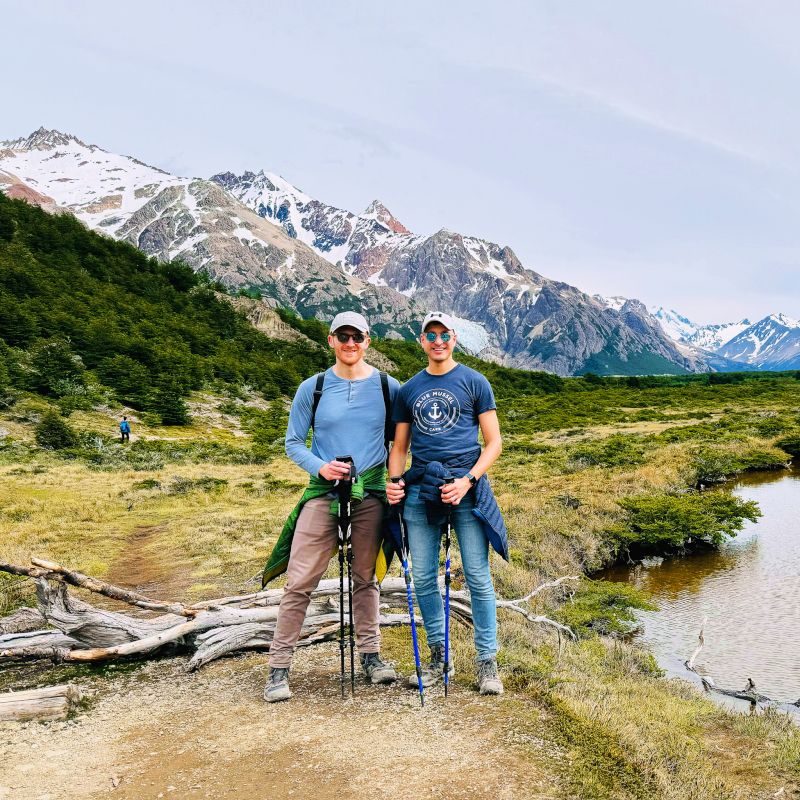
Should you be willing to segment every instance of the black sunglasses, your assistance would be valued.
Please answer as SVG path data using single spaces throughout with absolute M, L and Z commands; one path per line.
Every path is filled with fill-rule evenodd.
M 351 338 L 354 343 L 360 344 L 365 341 L 365 335 L 361 333 L 353 333 L 353 334 L 341 332 L 338 332 L 334 334 L 338 342 L 343 344 L 347 343 Z

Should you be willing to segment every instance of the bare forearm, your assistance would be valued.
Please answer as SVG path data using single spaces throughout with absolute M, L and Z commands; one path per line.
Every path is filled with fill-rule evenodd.
M 487 443 L 483 449 L 479 458 L 470 471 L 477 478 L 482 477 L 492 466 L 501 454 L 502 448 L 502 440 L 498 438 Z

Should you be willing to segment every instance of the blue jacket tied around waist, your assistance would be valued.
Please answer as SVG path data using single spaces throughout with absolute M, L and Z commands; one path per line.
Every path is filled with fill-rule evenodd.
M 420 483 L 420 498 L 425 501 L 429 523 L 443 522 L 449 506 L 442 503 L 440 489 L 446 477 L 450 476 L 458 478 L 463 477 L 476 462 L 480 454 L 480 448 L 446 464 L 436 461 L 432 461 L 425 464 L 414 462 L 404 476 L 406 484 Z M 509 561 L 508 537 L 506 525 L 488 479 L 484 474 L 478 481 L 473 490 L 475 502 L 473 513 L 481 522 L 486 536 L 493 549 L 505 560 Z

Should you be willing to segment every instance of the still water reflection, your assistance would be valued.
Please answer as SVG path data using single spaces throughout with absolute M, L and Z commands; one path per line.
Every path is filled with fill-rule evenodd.
M 643 628 L 641 637 L 669 674 L 685 674 L 681 666 L 695 648 L 701 620 L 706 615 L 705 646 L 695 664 L 699 672 L 711 675 L 717 684 L 729 688 L 742 688 L 750 677 L 756 682 L 759 692 L 779 701 L 793 701 L 800 698 L 800 476 L 797 469 L 791 473 L 771 473 L 747 476 L 733 484 L 733 491 L 741 498 L 758 502 L 763 515 L 757 523 L 746 523 L 745 529 L 718 551 L 663 561 L 646 566 L 610 570 L 602 576 L 608 580 L 631 581 L 652 593 L 660 611 L 640 613 Z

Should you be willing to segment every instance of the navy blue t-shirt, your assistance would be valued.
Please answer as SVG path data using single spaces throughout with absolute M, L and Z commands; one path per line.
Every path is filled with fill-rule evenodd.
M 414 462 L 426 463 L 436 460 L 447 463 L 478 447 L 479 415 L 487 411 L 496 409 L 494 395 L 488 380 L 478 372 L 462 364 L 458 365 L 445 375 L 433 375 L 423 369 L 401 387 L 394 405 L 393 416 L 395 422 L 411 423 L 411 451 Z

